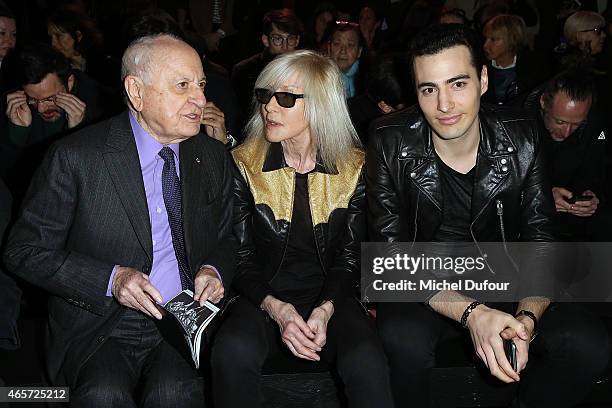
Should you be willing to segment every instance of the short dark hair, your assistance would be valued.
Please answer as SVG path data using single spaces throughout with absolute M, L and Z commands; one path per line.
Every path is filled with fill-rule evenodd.
M 485 62 L 480 41 L 476 32 L 472 29 L 462 24 L 435 24 L 419 32 L 413 39 L 410 46 L 410 63 L 412 75 L 414 79 L 414 62 L 417 57 L 435 55 L 449 48 L 461 45 L 467 47 L 470 53 L 470 57 L 471 63 L 476 70 L 479 79 L 480 77 L 482 68 Z
M 69 76 L 72 74 L 72 69 L 69 61 L 65 56 L 51 47 L 50 45 L 40 43 L 27 46 L 19 53 L 18 57 L 21 75 L 21 85 L 39 84 L 48 74 L 53 73 L 57 74 L 63 85 L 67 86 Z
M 286 9 L 274 10 L 266 13 L 263 18 L 262 22 L 263 30 L 263 34 L 268 35 L 273 31 L 274 26 L 279 30 L 292 35 L 297 35 L 301 36 L 303 32 L 303 26 L 301 21 L 297 17 L 292 10 L 285 8 Z
M 556 75 L 546 83 L 543 93 L 544 104 L 548 107 L 550 107 L 554 98 L 559 92 L 563 92 L 572 100 L 582 102 L 591 100 L 593 104 L 596 102 L 597 92 L 597 88 L 594 76 L 589 70 L 582 68 L 570 68 Z

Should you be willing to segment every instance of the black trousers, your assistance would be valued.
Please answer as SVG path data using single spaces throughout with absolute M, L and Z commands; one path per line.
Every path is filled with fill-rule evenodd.
M 262 368 L 266 359 L 270 354 L 284 352 L 285 346 L 281 344 L 279 326 L 264 312 L 244 298 L 239 298 L 227 311 L 228 315 L 216 335 L 211 355 L 213 396 L 215 408 L 240 407 L 256 408 L 262 405 L 261 380 Z M 328 325 L 327 342 L 321 353 L 322 360 L 335 363 L 338 373 L 344 384 L 345 391 L 350 407 L 372 407 L 381 408 L 392 407 L 392 397 L 389 383 L 388 368 L 384 353 L 374 327 L 355 299 L 347 299 L 334 305 L 335 312 Z
M 556 304 L 550 305 L 539 323 L 539 335 L 530 343 L 528 364 L 522 374 L 516 406 L 539 408 L 558 408 L 574 406 L 585 397 L 597 376 L 606 368 L 610 353 L 610 345 L 607 332 L 600 320 L 575 304 Z M 420 303 L 382 303 L 378 305 L 377 322 L 379 333 L 389 360 L 392 387 L 396 408 L 416 408 L 427 407 L 431 393 L 445 390 L 429 390 L 429 370 L 435 366 L 436 347 L 440 340 L 454 337 L 459 341 L 468 334 L 459 324 L 444 317 Z M 504 311 L 513 313 L 512 304 L 505 304 Z
M 92 408 L 99 407 L 194 407 L 204 407 L 204 397 L 203 386 L 196 370 L 190 362 L 162 337 L 155 321 L 141 313 L 129 309 L 123 316 L 107 340 L 84 365 L 78 375 L 76 388 L 70 391 L 71 406 Z

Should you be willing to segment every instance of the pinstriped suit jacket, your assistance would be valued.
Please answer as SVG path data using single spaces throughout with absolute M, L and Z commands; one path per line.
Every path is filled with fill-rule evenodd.
M 152 263 L 152 239 L 143 181 L 136 146 L 126 111 L 120 115 L 82 130 L 59 141 L 51 147 L 31 183 L 19 218 L 11 232 L 4 256 L 5 264 L 16 274 L 50 292 L 46 348 L 48 375 L 54 384 L 73 385 L 79 369 L 104 341 L 125 309 L 112 298 L 105 296 L 110 275 L 114 265 L 128 266 L 149 274 Z M 235 243 L 232 233 L 232 185 L 231 160 L 225 148 L 220 142 L 201 134 L 180 143 L 180 169 L 183 199 L 183 217 L 186 249 L 189 263 L 194 274 L 200 265 L 209 264 L 217 267 L 222 276 L 225 287 L 229 287 L 234 267 Z

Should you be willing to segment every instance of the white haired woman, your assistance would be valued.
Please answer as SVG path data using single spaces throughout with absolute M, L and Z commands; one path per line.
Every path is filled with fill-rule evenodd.
M 576 47 L 586 54 L 591 55 L 599 55 L 603 50 L 604 42 L 606 35 L 606 22 L 602 15 L 595 12 L 587 11 L 578 11 L 568 17 L 564 25 L 564 36 L 571 47 Z
M 391 407 L 392 401 L 385 357 L 373 327 L 354 294 L 359 275 L 360 242 L 365 238 L 365 195 L 362 171 L 364 156 L 347 110 L 340 71 L 331 60 L 311 51 L 295 51 L 278 57 L 263 70 L 255 84 L 253 113 L 247 127 L 247 141 L 231 152 L 238 169 L 235 179 L 235 232 L 239 242 L 236 276 L 232 286 L 240 296 L 229 306 L 215 340 L 212 353 L 213 396 L 216 408 L 235 407 L 259 407 L 262 403 L 260 378 L 264 362 L 271 356 L 285 353 L 314 365 L 319 360 L 335 363 L 350 407 Z
M 589 68 L 601 76 L 598 80 L 602 89 L 609 89 L 610 81 L 607 77 L 610 69 L 610 62 L 608 56 L 603 52 L 606 36 L 606 22 L 602 15 L 591 11 L 578 11 L 568 17 L 564 24 L 563 33 L 567 44 L 558 46 L 555 50 L 558 54 L 560 65 L 559 70 L 569 69 L 574 67 Z M 608 99 L 607 95 L 604 91 L 602 95 L 604 99 Z

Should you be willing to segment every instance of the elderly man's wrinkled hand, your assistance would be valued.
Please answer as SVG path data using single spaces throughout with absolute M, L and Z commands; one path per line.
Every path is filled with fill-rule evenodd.
M 135 269 L 127 267 L 119 267 L 116 272 L 113 278 L 112 289 L 112 293 L 119 303 L 125 306 L 142 312 L 151 317 L 158 319 L 162 319 L 162 314 L 158 305 L 154 302 L 161 303 L 163 300 L 161 294 L 150 282 L 149 276 Z
M 202 305 L 208 300 L 213 303 L 217 303 L 224 297 L 224 287 L 217 274 L 212 268 L 204 267 L 197 272 L 194 283 L 194 300 L 198 301 Z

